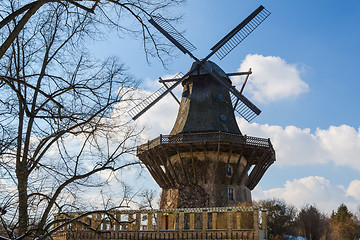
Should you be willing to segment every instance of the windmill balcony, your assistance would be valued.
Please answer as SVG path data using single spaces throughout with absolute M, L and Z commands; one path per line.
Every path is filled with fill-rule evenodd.
M 162 135 L 137 147 L 137 155 L 147 167 L 157 182 L 161 187 L 170 188 L 182 181 L 176 180 L 179 174 L 179 167 L 188 172 L 181 175 L 187 175 L 189 179 L 193 176 L 189 181 L 195 183 L 199 181 L 198 177 L 204 176 L 205 173 L 199 175 L 197 173 L 201 167 L 194 162 L 196 156 L 208 155 L 205 158 L 213 156 L 213 159 L 224 159 L 224 154 L 242 156 L 246 159 L 245 170 L 242 174 L 231 178 L 231 182 L 244 182 L 247 187 L 251 190 L 256 186 L 265 172 L 275 160 L 275 151 L 271 143 L 270 139 L 259 138 L 245 135 L 222 132 L 201 132 L 197 133 L 191 133 L 171 135 Z M 189 165 L 185 166 L 182 162 L 175 166 L 173 156 L 179 156 L 181 161 L 181 155 L 185 157 L 186 154 L 192 156 Z M 250 170 L 248 178 L 246 171 Z
M 186 134 L 166 135 L 162 135 L 141 145 L 137 149 L 137 154 L 139 155 L 146 151 L 157 147 L 161 145 L 167 145 L 182 144 L 199 143 L 204 144 L 222 143 L 237 144 L 252 147 L 259 147 L 268 148 L 275 157 L 275 151 L 271 143 L 270 139 L 267 139 L 243 135 L 221 132 L 204 132 L 200 133 L 190 133 Z

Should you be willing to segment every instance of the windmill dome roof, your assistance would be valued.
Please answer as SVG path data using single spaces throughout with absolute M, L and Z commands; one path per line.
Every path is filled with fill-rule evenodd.
M 213 72 L 214 69 L 217 73 L 218 73 L 223 77 L 228 78 L 226 74 L 218 65 L 211 61 L 207 60 L 203 65 L 208 68 Z M 191 73 L 190 76 L 206 74 L 210 74 L 201 66 L 197 70 Z M 193 69 L 198 67 L 199 64 L 196 62 L 194 62 L 189 70 L 189 71 L 193 70 Z

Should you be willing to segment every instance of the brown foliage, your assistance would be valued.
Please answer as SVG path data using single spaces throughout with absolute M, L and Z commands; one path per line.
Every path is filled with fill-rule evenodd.
M 344 204 L 341 204 L 337 210 L 337 212 L 332 214 L 330 218 L 331 235 L 332 239 L 342 239 L 347 240 L 358 239 L 360 236 L 360 223 L 358 219 L 350 212 Z

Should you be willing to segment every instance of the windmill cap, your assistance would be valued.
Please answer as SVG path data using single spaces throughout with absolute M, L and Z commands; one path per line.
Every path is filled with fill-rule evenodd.
M 198 66 L 200 65 L 196 62 L 194 62 L 189 70 L 190 71 L 194 70 L 196 68 L 198 69 L 194 71 L 190 74 L 190 76 L 194 76 L 199 75 L 209 74 L 209 72 L 203 68 L 205 67 L 209 69 L 211 69 L 212 72 L 216 72 L 218 76 L 219 75 L 229 80 L 230 80 L 226 74 L 218 65 L 211 61 L 207 60 L 203 63 L 203 66 Z

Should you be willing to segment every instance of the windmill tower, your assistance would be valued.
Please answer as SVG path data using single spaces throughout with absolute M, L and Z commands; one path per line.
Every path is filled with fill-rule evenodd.
M 158 101 L 167 94 L 171 93 L 179 104 L 178 115 L 170 135 L 162 135 L 138 147 L 137 155 L 162 189 L 160 208 L 215 207 L 236 205 L 241 202 L 251 202 L 251 191 L 257 184 L 267 169 L 275 160 L 275 152 L 269 139 L 264 139 L 243 135 L 238 126 L 235 119 L 234 111 L 249 121 L 260 114 L 260 110 L 241 93 L 251 72 L 226 73 L 217 65 L 208 59 L 215 54 L 221 59 L 224 57 L 241 42 L 259 25 L 271 14 L 264 7 L 260 6 L 212 48 L 209 55 L 200 60 L 191 53 L 196 48 L 178 32 L 161 16 L 152 16 L 149 22 L 184 53 L 189 55 L 195 61 L 185 75 L 179 74 L 172 79 L 159 80 L 165 85 L 131 110 L 130 115 L 135 120 L 154 105 Z M 246 79 L 240 92 L 233 86 L 229 77 L 235 75 L 246 75 Z M 180 101 L 170 91 L 180 84 L 184 87 Z

